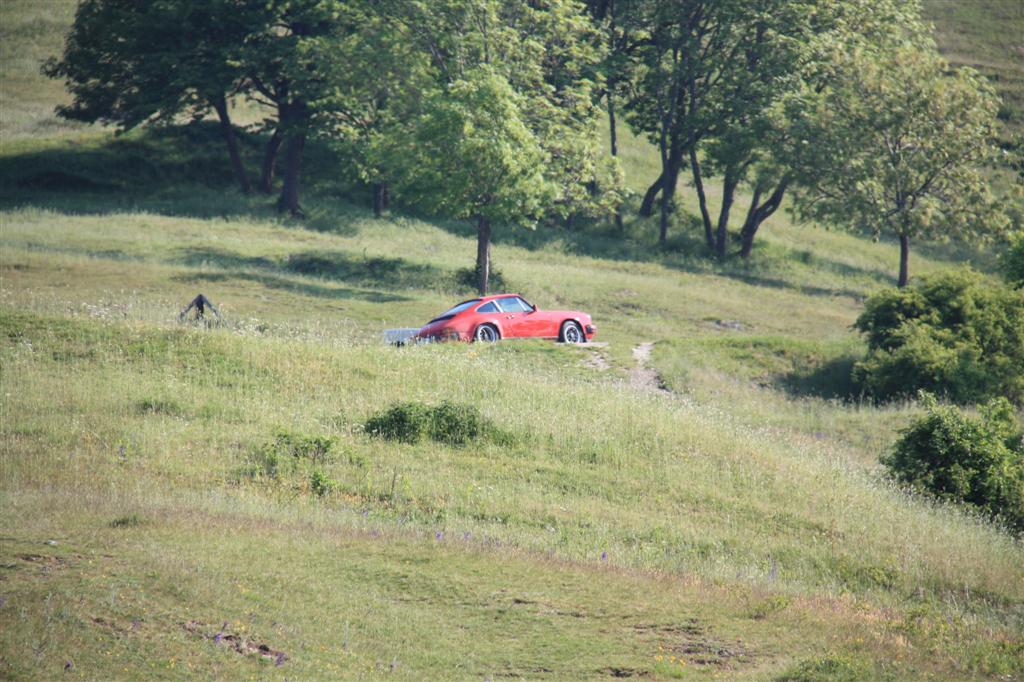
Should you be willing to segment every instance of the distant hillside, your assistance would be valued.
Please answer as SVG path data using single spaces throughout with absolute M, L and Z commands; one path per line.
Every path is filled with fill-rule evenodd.
M 974 67 L 991 79 L 1003 100 L 1000 117 L 1010 130 L 1024 133 L 1024 3 L 1020 0 L 924 0 L 925 17 L 935 24 L 937 42 L 941 52 L 955 64 Z

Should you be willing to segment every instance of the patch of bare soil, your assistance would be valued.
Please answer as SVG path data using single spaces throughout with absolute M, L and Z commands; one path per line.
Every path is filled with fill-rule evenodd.
M 671 656 L 684 659 L 690 665 L 711 666 L 724 670 L 734 670 L 753 662 L 755 655 L 741 640 L 730 641 L 720 640 L 711 636 L 706 627 L 702 625 L 695 619 L 689 619 L 681 623 L 661 624 L 638 624 L 633 627 L 642 638 L 646 639 L 656 646 L 659 654 L 667 658 Z
M 284 652 L 272 648 L 268 645 L 231 631 L 226 621 L 220 628 L 215 628 L 195 620 L 189 620 L 181 626 L 190 633 L 231 649 L 242 655 L 254 655 L 273 660 L 277 666 L 281 666 L 288 658 Z
M 638 390 L 668 392 L 656 371 L 649 366 L 654 344 L 653 342 L 644 342 L 633 348 L 632 355 L 637 364 L 630 370 L 629 377 L 630 386 Z

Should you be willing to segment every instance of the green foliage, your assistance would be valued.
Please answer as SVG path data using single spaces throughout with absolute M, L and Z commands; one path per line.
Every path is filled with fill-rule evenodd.
M 337 487 L 337 482 L 330 478 L 319 469 L 315 469 L 310 475 L 309 480 L 309 486 L 311 491 L 316 497 L 321 498 L 329 496 Z
M 970 417 L 954 406 L 939 405 L 931 394 L 921 393 L 926 413 L 904 430 L 889 456 L 883 459 L 883 463 L 898 481 L 941 498 L 972 506 L 1018 531 L 1024 531 L 1024 435 L 1015 419 L 1012 406 L 1003 398 L 995 399 L 982 409 L 979 418 Z
M 999 262 L 1002 273 L 1011 286 L 1018 288 L 1024 288 L 1024 231 L 1011 238 L 1006 249 L 1000 256 Z
M 858 658 L 848 654 L 832 654 L 824 657 L 806 660 L 801 662 L 777 678 L 779 682 L 857 682 L 867 679 L 892 679 L 891 676 L 882 675 L 869 661 Z
M 995 206 L 980 168 L 994 157 L 993 141 L 998 101 L 989 85 L 974 71 L 964 68 L 950 75 L 947 63 L 930 49 L 908 46 L 893 50 L 859 49 L 834 56 L 834 70 L 826 87 L 806 87 L 787 98 L 782 108 L 795 124 L 789 136 L 789 161 L 801 184 L 798 207 L 802 216 L 866 232 L 877 238 L 884 234 L 904 240 L 899 285 L 906 285 L 906 247 L 910 239 L 982 237 L 1005 227 L 1007 218 Z
M 414 444 L 425 437 L 435 441 L 455 445 L 462 445 L 482 438 L 497 437 L 501 435 L 492 423 L 482 415 L 476 406 L 445 401 L 433 407 L 417 402 L 399 403 L 367 420 L 364 425 L 365 432 L 384 438 Z
M 254 475 L 275 479 L 288 472 L 295 471 L 301 464 L 306 463 L 315 467 L 330 461 L 335 440 L 325 436 L 308 436 L 281 430 L 276 432 L 273 438 L 256 449 L 252 456 Z
M 1024 401 L 1024 291 L 993 285 L 969 270 L 926 278 L 913 288 L 884 290 L 870 297 L 854 326 L 868 338 L 868 356 L 854 367 L 854 378 L 868 394 L 880 400 L 909 397 L 922 388 L 958 402 L 975 402 L 1002 395 L 1016 402 Z

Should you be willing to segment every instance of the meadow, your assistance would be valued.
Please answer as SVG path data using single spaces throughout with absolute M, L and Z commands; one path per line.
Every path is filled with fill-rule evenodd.
M 539 342 L 388 347 L 380 330 L 419 324 L 467 295 L 458 279 L 474 251 L 472 226 L 397 212 L 375 220 L 358 190 L 326 173 L 311 178 L 304 220 L 279 218 L 269 198 L 242 196 L 232 189 L 214 136 L 205 125 L 124 135 L 63 124 L 48 113 L 61 94 L 31 69 L 57 48 L 72 4 L 1 6 L 4 110 L 0 181 L 0 672 L 4 678 L 449 679 L 641 677 L 663 679 L 1021 679 L 1024 671 L 1024 545 L 991 522 L 900 490 L 885 478 L 877 462 L 918 409 L 914 403 L 877 406 L 852 393 L 847 370 L 866 348 L 851 326 L 869 293 L 893 284 L 897 248 L 775 216 L 750 262 L 718 264 L 702 256 L 697 229 L 686 224 L 689 189 L 668 250 L 657 252 L 655 222 L 628 218 L 625 227 L 496 229 L 494 257 L 508 287 L 543 307 L 576 307 L 592 313 L 606 347 L 579 348 Z M 363 428 L 369 418 L 404 402 L 474 404 L 501 434 L 464 444 L 385 441 Z M 922 245 L 911 255 L 914 276 L 964 264 L 992 272 L 993 253 L 950 245 Z M 622 161 L 634 192 L 658 172 L 649 146 L 626 134 Z M 178 321 L 178 312 L 199 292 L 215 302 L 224 318 L 211 324 Z M 280 444 L 307 438 L 331 442 L 319 463 L 294 456 Z M 634 381 L 638 368 L 653 373 L 652 385 Z M 644 343 L 654 344 L 649 361 L 633 354 Z

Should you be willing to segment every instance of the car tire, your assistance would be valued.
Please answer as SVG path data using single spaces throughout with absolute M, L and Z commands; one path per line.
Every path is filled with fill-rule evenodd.
M 586 338 L 579 324 L 570 320 L 563 323 L 560 331 L 559 340 L 564 343 L 586 343 Z
M 473 338 L 475 342 L 482 342 L 486 343 L 493 342 L 500 340 L 501 334 L 495 326 L 491 324 L 483 324 L 478 326 L 474 333 Z

